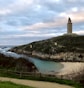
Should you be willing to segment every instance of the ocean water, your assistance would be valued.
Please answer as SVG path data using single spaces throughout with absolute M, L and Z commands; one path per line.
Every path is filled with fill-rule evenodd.
M 37 68 L 39 71 L 39 72 L 44 73 L 48 73 L 46 74 L 51 73 L 55 73 L 60 71 L 63 67 L 63 65 L 61 63 L 57 62 L 50 61 L 42 60 L 38 58 L 29 57 L 24 55 L 18 54 L 17 54 L 13 52 L 7 51 L 12 48 L 8 46 L 4 46 L 2 47 L 1 45 L 0 49 L 0 53 L 2 53 L 7 56 L 11 57 L 15 57 L 17 59 L 20 57 L 25 57 L 23 58 L 27 59 L 33 63 L 34 63 L 34 64 Z
M 39 58 L 34 58 L 30 57 L 30 58 L 35 65 L 41 73 L 55 73 L 60 71 L 63 67 L 64 66 L 60 63 L 58 62 L 49 61 L 43 60 L 37 59 Z

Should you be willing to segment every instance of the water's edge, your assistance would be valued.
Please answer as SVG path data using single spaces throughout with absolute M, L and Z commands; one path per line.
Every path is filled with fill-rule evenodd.
M 14 53 L 16 52 L 7 51 L 11 48 L 8 47 L 4 47 L 6 48 L 0 48 L 0 53 L 2 53 L 7 56 L 16 58 L 17 59 L 21 57 L 22 57 L 28 60 L 34 64 L 37 68 L 39 71 L 39 72 L 44 73 L 53 73 L 58 72 L 64 67 L 63 64 L 59 63 L 61 62 L 56 62 L 52 61 L 42 60 L 38 58 L 30 57 L 25 55 Z

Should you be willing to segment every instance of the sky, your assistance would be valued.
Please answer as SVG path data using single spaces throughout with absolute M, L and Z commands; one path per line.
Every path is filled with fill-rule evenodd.
M 70 17 L 72 21 L 73 25 L 73 32 L 78 34 L 80 35 L 84 35 L 84 0 L 0 0 L 0 45 L 19 45 L 26 44 L 31 42 L 45 39 L 61 35 L 65 34 L 67 31 L 67 23 L 68 17 Z

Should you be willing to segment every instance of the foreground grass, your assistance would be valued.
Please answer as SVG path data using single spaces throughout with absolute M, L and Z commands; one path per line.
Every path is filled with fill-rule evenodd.
M 26 86 L 17 84 L 10 82 L 4 82 L 0 81 L 0 88 L 34 88 L 32 87 Z
M 68 85 L 72 86 L 76 88 L 82 88 L 84 87 L 80 84 L 73 81 L 69 80 L 60 79 L 52 77 L 48 77 L 36 76 L 24 76 L 20 77 L 20 76 L 13 74 L 15 73 L 10 73 L 0 72 L 0 76 L 3 77 L 8 77 L 20 79 L 26 79 L 31 80 L 44 81 L 57 83 L 62 84 Z M 21 88 L 23 88 L 22 86 Z M 0 86 L 0 88 L 1 88 L 1 87 Z

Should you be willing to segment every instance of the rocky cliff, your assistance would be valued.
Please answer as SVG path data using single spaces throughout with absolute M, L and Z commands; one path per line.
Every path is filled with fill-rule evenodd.
M 62 35 L 64 36 L 60 36 L 49 39 L 36 42 L 32 42 L 32 43 L 16 47 L 15 46 L 12 50 L 11 48 L 11 51 L 24 54 L 29 55 L 35 56 L 37 57 L 41 57 L 39 58 L 44 59 L 58 61 L 84 61 L 84 36 L 82 36 L 74 35 L 76 36 L 72 35 Z

